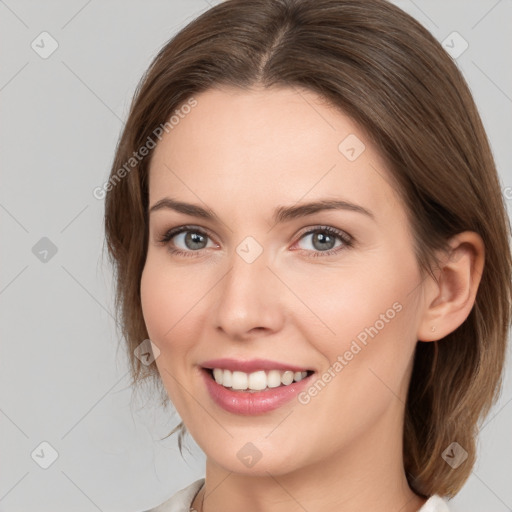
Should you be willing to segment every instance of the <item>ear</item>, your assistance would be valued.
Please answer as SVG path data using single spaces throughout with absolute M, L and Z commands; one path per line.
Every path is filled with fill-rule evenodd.
M 437 281 L 429 275 L 424 287 L 425 308 L 418 327 L 417 340 L 427 342 L 441 339 L 458 328 L 468 317 L 473 307 L 484 266 L 485 254 L 485 248 L 482 238 L 476 232 L 466 231 L 456 235 L 449 240 L 450 248 L 448 254 L 444 254 L 435 273 Z

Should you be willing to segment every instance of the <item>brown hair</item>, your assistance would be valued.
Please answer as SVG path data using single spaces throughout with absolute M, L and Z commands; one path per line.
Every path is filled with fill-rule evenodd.
M 491 150 L 478 111 L 462 74 L 434 37 L 413 18 L 385 0 L 228 0 L 206 11 L 178 33 L 160 51 L 139 84 L 118 146 L 110 176 L 119 178 L 119 170 L 177 108 L 193 95 L 222 84 L 247 89 L 254 87 L 300 87 L 316 92 L 363 127 L 384 156 L 396 181 L 414 231 L 416 256 L 423 273 L 432 273 L 436 250 L 446 248 L 448 238 L 465 230 L 475 231 L 482 237 L 486 250 L 486 262 L 473 309 L 461 326 L 438 342 L 417 343 L 405 413 L 404 434 L 404 466 L 410 487 L 419 495 L 455 496 L 469 476 L 476 458 L 477 421 L 486 416 L 499 395 L 511 314 L 511 274 L 510 227 Z M 132 385 L 150 377 L 160 381 L 155 364 L 145 368 L 133 352 L 148 335 L 141 312 L 140 282 L 146 256 L 148 236 L 148 172 L 152 151 L 121 179 L 109 183 L 105 203 L 105 229 L 109 252 L 116 274 L 116 306 L 131 365 Z M 440 455 L 455 440 L 468 452 L 468 459 L 455 470 Z M 180 444 L 185 428 L 180 422 Z

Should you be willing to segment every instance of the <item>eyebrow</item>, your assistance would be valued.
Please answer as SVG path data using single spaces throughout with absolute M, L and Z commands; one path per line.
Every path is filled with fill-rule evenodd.
M 274 223 L 282 223 L 306 216 L 311 215 L 324 210 L 344 210 L 357 212 L 365 215 L 375 220 L 374 214 L 369 210 L 359 205 L 344 200 L 324 199 L 298 205 L 286 206 L 280 206 L 275 208 L 272 219 Z M 219 217 L 209 208 L 204 208 L 198 205 L 179 201 L 166 197 L 157 202 L 149 208 L 149 213 L 164 209 L 170 209 L 180 213 L 205 219 L 215 221 L 220 221 Z

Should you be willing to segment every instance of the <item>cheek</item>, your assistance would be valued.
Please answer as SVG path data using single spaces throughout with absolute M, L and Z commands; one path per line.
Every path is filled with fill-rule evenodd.
M 344 360 L 342 373 L 344 379 L 339 379 L 338 384 L 349 387 L 354 390 L 353 401 L 350 407 L 355 407 L 361 398 L 372 403 L 379 400 L 383 405 L 396 397 L 390 390 L 400 395 L 404 390 L 406 372 L 416 345 L 415 328 L 418 313 L 415 295 L 412 291 L 419 278 L 415 266 L 400 265 L 400 269 L 386 266 L 387 272 L 363 275 L 350 281 L 352 290 L 340 299 L 340 308 L 337 322 L 334 327 L 338 332 L 336 347 L 329 350 L 329 361 L 335 361 L 340 355 Z
M 146 262 L 141 278 L 140 289 L 142 310 L 145 323 L 150 339 L 157 341 L 160 337 L 156 334 L 162 330 L 160 324 L 165 315 L 166 304 L 162 302 L 161 292 L 162 288 L 157 278 L 157 274 L 151 265 Z
M 201 323 L 196 320 L 199 310 L 198 305 L 208 288 L 204 284 L 204 282 L 183 269 L 174 269 L 169 265 L 160 261 L 160 257 L 152 257 L 148 255 L 147 261 L 142 274 L 140 287 L 142 311 L 149 338 L 157 344 L 162 353 L 176 354 L 189 349 L 192 341 L 198 337 L 191 331 Z
M 293 310 L 297 313 L 302 312 L 299 321 L 308 333 L 307 338 L 311 340 L 324 339 L 330 347 L 337 346 L 341 347 L 361 333 L 364 339 L 365 329 L 377 324 L 378 331 L 390 330 L 389 326 L 397 321 L 402 314 L 399 309 L 405 310 L 405 303 L 416 279 L 414 268 L 402 263 L 398 266 L 395 262 L 385 261 L 379 262 L 373 261 L 371 265 L 360 264 L 337 268 L 322 268 L 315 272 L 295 272 L 286 276 L 286 282 L 293 291 L 294 297 L 290 296 L 290 304 L 295 304 Z
M 404 376 L 416 343 L 415 330 L 417 307 L 413 291 L 420 279 L 414 258 L 395 259 L 391 254 L 378 260 L 374 258 L 371 264 L 360 264 L 316 274 L 314 279 L 306 279 L 296 276 L 294 292 L 311 308 L 315 315 L 298 304 L 304 314 L 296 317 L 302 328 L 303 335 L 326 359 L 325 363 L 336 375 L 335 382 L 324 395 L 328 399 L 325 403 L 337 402 L 347 389 L 351 389 L 351 396 L 342 398 L 347 409 L 357 408 L 358 404 L 380 400 L 383 404 L 393 397 L 386 385 L 397 392 L 402 387 Z
M 178 292 L 183 284 L 173 279 L 173 273 L 164 269 L 152 260 L 148 258 L 141 277 L 140 290 L 142 311 L 149 338 L 156 344 L 160 351 L 160 355 L 155 361 L 158 372 L 171 402 L 182 411 L 186 405 L 177 382 L 184 381 L 184 368 L 183 359 L 187 357 L 191 335 L 185 332 L 188 307 L 183 299 L 184 294 Z
M 173 334 L 175 324 L 177 324 L 183 305 L 177 298 L 180 294 L 175 291 L 179 288 L 169 272 L 164 271 L 148 257 L 147 261 L 142 274 L 140 288 L 143 316 L 150 339 L 156 342 L 161 350 L 165 348 L 165 340 Z

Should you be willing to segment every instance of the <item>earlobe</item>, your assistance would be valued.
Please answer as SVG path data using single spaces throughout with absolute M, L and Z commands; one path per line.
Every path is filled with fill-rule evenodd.
M 418 325 L 417 337 L 418 341 L 435 341 L 441 339 L 458 328 L 468 317 L 473 307 L 484 267 L 485 251 L 483 240 L 476 232 L 468 231 L 455 235 L 450 241 L 450 252 L 441 257 L 436 275 L 437 281 L 429 276 L 424 288 L 425 301 L 423 314 Z

